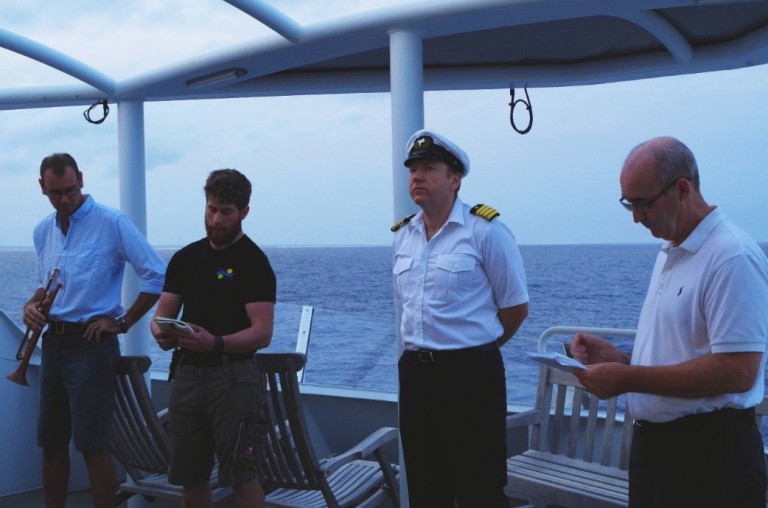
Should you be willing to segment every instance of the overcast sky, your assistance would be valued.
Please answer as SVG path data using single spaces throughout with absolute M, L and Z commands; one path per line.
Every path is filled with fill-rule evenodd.
M 449 137 L 469 154 L 473 171 L 462 184 L 460 196 L 468 203 L 484 202 L 497 208 L 522 244 L 585 243 L 633 243 L 655 241 L 619 204 L 618 174 L 626 153 L 639 142 L 658 135 L 674 135 L 690 146 L 699 161 L 703 195 L 759 241 L 768 241 L 768 171 L 764 168 L 768 159 L 768 103 L 765 99 L 768 67 L 597 86 L 529 90 L 535 118 L 531 132 L 521 137 L 509 125 L 509 90 L 426 93 L 425 125 Z M 265 245 L 388 245 L 391 241 L 390 226 L 393 222 L 390 99 L 388 94 L 270 98 L 145 104 L 148 223 L 148 237 L 155 246 L 179 246 L 203 236 L 203 181 L 210 170 L 232 166 L 246 173 L 254 184 L 250 214 L 243 227 L 256 242 Z M 221 1 L 105 2 L 98 0 L 56 2 L 5 0 L 0 4 L 0 27 L 44 42 L 120 80 L 208 50 L 225 48 L 267 33 L 258 23 Z M 101 202 L 118 208 L 117 109 L 101 125 L 86 124 L 82 107 L 0 112 L 1 196 L 4 210 L 0 247 L 31 246 L 31 228 L 52 209 L 36 182 L 40 159 L 53 152 L 67 151 L 77 159 L 84 174 L 85 191 Z M 401 1 L 284 1 L 272 2 L 302 25 Z M 67 77 L 0 49 L 0 89 L 70 81 Z

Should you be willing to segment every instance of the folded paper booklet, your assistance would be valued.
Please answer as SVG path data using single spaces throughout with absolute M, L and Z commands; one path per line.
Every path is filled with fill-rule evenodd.
M 553 352 L 547 352 L 543 353 L 528 353 L 528 356 L 535 361 L 567 372 L 571 372 L 575 369 L 586 369 L 585 365 L 576 360 L 561 354 Z
M 193 333 L 193 329 L 189 325 L 189 324 L 183 321 L 175 319 L 161 317 L 157 317 L 154 319 L 160 328 L 167 329 L 183 331 Z

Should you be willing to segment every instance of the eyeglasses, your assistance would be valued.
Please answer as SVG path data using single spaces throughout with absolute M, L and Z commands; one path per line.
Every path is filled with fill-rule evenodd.
M 64 197 L 72 197 L 76 195 L 80 192 L 80 186 L 74 186 L 68 188 L 61 191 L 46 191 L 46 194 L 50 200 L 58 200 Z
M 687 180 L 691 180 L 684 177 L 680 177 L 675 179 L 660 192 L 655 196 L 649 199 L 629 200 L 622 196 L 619 200 L 620 204 L 627 210 L 631 212 L 650 208 L 656 200 L 662 196 L 682 178 Z

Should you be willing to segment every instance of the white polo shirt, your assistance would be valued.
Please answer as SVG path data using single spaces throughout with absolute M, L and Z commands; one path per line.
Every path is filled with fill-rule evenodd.
M 500 220 L 489 221 L 469 213 L 470 207 L 457 198 L 446 224 L 427 242 L 422 211 L 395 233 L 393 271 L 396 309 L 402 309 L 400 335 L 406 350 L 421 349 L 444 350 L 465 348 L 487 344 L 500 336 L 504 330 L 497 316 L 499 309 L 519 305 L 529 301 L 523 264 L 514 236 Z
M 675 364 L 714 353 L 743 352 L 763 352 L 763 361 L 754 385 L 749 391 L 702 398 L 680 398 L 638 393 L 628 393 L 629 410 L 634 418 L 656 422 L 670 421 L 686 415 L 712 411 L 726 407 L 749 408 L 762 401 L 764 389 L 765 350 L 768 339 L 768 260 L 756 242 L 729 222 L 718 209 L 709 213 L 682 244 L 675 248 L 667 241 L 658 255 L 639 320 L 631 364 L 651 366 Z

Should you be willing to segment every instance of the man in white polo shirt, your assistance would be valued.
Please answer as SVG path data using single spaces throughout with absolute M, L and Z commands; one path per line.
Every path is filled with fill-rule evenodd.
M 629 470 L 629 507 L 765 507 L 766 475 L 762 438 L 755 422 L 753 409 L 764 397 L 765 350 L 768 339 L 768 261 L 757 243 L 728 221 L 722 211 L 707 203 L 700 193 L 697 163 L 689 148 L 675 138 L 655 138 L 635 147 L 626 158 L 620 177 L 621 204 L 656 237 L 666 240 L 657 258 L 637 328 L 637 334 L 631 360 L 606 340 L 589 334 L 576 334 L 570 345 L 575 358 L 590 366 L 577 374 L 582 384 L 602 398 L 628 392 L 628 406 L 635 423 Z

